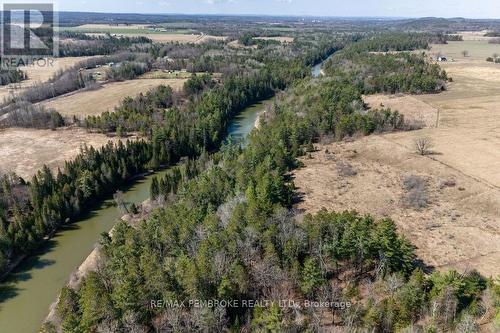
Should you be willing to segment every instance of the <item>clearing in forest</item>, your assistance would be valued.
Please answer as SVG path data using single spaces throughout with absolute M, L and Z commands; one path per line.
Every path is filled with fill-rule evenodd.
M 39 170 L 45 165 L 54 170 L 64 166 L 64 162 L 74 159 L 80 152 L 80 148 L 85 144 L 97 148 L 102 146 L 111 140 L 117 142 L 117 138 L 111 138 L 103 134 L 89 133 L 83 129 L 79 128 L 62 128 L 54 131 L 50 130 L 12 128 L 0 130 L 0 167 L 1 173 L 13 172 L 22 177 L 28 180 Z
M 106 83 L 96 90 L 76 91 L 47 101 L 41 102 L 42 105 L 54 109 L 64 116 L 75 116 L 81 119 L 89 115 L 98 115 L 108 111 L 113 111 L 125 97 L 133 97 L 152 89 L 161 85 L 166 85 L 170 86 L 175 90 L 181 89 L 186 79 L 137 79 L 127 81 Z
M 391 95 L 387 94 L 375 94 L 373 95 L 369 95 L 363 96 L 363 99 L 370 109 L 384 109 L 388 108 L 392 110 L 396 110 L 402 114 L 406 122 L 416 125 L 420 125 L 424 127 L 435 127 L 438 119 L 438 109 L 418 99 L 413 96 L 402 94 Z

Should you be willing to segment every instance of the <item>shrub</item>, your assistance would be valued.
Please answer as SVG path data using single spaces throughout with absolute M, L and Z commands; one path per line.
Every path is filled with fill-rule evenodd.
M 354 169 L 352 165 L 346 162 L 340 161 L 341 162 L 337 163 L 337 170 L 340 176 L 353 176 L 357 175 L 357 171 Z
M 412 207 L 416 209 L 425 208 L 428 204 L 428 197 L 425 180 L 421 177 L 413 175 L 410 175 L 405 178 L 403 182 L 403 187 L 407 192 L 404 198 L 404 204 L 409 207 Z

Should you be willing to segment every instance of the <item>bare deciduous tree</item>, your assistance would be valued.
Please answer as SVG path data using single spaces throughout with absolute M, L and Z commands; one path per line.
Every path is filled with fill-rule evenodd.
M 416 139 L 415 139 L 414 143 L 416 152 L 422 156 L 430 154 L 430 150 L 433 146 L 432 139 L 428 137 L 421 137 Z

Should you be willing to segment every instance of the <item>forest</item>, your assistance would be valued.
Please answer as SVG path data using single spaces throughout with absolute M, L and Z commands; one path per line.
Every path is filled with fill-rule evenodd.
M 360 89 L 362 93 L 368 94 L 379 93 L 393 93 L 406 92 L 415 94 L 439 92 L 446 89 L 448 78 L 446 72 L 440 69 L 439 65 L 428 63 L 424 53 L 418 54 L 408 52 L 421 49 L 427 49 L 429 44 L 433 40 L 430 36 L 410 34 L 409 38 L 396 34 L 387 36 L 382 34 L 364 39 L 344 49 L 331 58 L 325 70 L 330 76 L 342 76 Z
M 59 52 L 60 56 L 65 57 L 87 56 L 112 54 L 138 47 L 145 44 L 152 44 L 151 40 L 145 37 L 117 37 L 109 35 L 103 36 L 91 36 L 83 33 L 63 31 L 61 37 L 70 41 L 66 43 L 61 43 Z

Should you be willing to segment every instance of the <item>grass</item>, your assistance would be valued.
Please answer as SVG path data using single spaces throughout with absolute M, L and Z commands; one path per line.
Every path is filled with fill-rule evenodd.
M 430 50 L 431 54 L 435 54 L 439 52 L 444 56 L 451 58 L 458 61 L 471 60 L 481 60 L 486 62 L 486 58 L 491 56 L 495 53 L 500 54 L 500 44 L 490 44 L 484 40 L 482 41 L 470 41 L 448 42 L 448 44 L 442 45 L 432 45 Z M 469 55 L 465 58 L 461 53 L 465 50 L 469 51 Z
M 65 95 L 43 102 L 41 103 L 49 108 L 53 108 L 64 116 L 74 116 L 82 118 L 88 115 L 97 115 L 107 111 L 113 111 L 125 97 L 132 97 L 145 92 L 160 85 L 169 85 L 175 90 L 181 88 L 186 79 L 137 79 L 123 82 L 114 82 L 105 84 L 100 88 L 96 90 L 84 91 L 79 91 Z
M 139 78 L 146 79 L 189 79 L 192 75 L 192 73 L 188 72 L 177 71 L 171 72 L 156 71 L 152 71 L 144 74 Z M 204 73 L 199 73 L 202 74 Z
M 71 160 L 80 153 L 80 148 L 85 144 L 97 148 L 106 144 L 111 139 L 105 135 L 100 134 L 88 133 L 83 129 L 72 128 L 58 129 L 57 131 L 47 130 L 27 129 L 13 128 L 0 131 L 0 166 L 0 170 L 5 171 L 12 171 L 25 179 L 29 179 L 46 164 L 53 170 L 64 166 L 65 161 Z
M 77 32 L 84 33 L 107 34 L 120 34 L 126 35 L 130 34 L 132 35 L 136 34 L 147 35 L 153 35 L 176 34 L 190 34 L 195 33 L 191 30 L 187 29 L 178 29 L 163 31 L 157 31 L 141 28 L 115 28 L 110 26 L 109 28 L 91 28 L 75 27 L 71 27 L 60 29 L 63 31 Z

